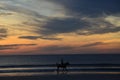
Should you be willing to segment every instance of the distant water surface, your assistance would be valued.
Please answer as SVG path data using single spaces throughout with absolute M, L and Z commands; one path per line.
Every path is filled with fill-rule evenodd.
M 54 64 L 58 63 L 62 59 L 66 62 L 70 62 L 70 64 L 120 64 L 120 55 L 118 54 L 101 54 L 97 55 L 99 54 L 80 55 L 76 54 L 78 55 L 21 55 L 17 56 L 19 55 L 14 56 L 16 55 L 10 56 L 0 56 L 0 76 L 15 76 L 22 75 L 20 76 L 30 75 L 53 74 L 53 75 L 56 74 L 56 67 L 54 66 L 51 67 L 47 66 L 43 67 L 45 66 L 33 66 L 35 65 L 39 65 Z M 120 66 L 103 66 L 105 67 L 97 66 L 90 66 L 72 67 L 72 66 L 68 68 L 68 74 L 116 74 L 116 75 L 120 74 Z M 28 65 L 29 66 L 24 66 L 24 65 Z
M 76 54 L 78 55 L 24 55 L 26 56 L 22 55 L 20 55 L 14 56 L 16 55 L 12 56 L 0 56 L 0 66 L 3 65 L 16 65 L 31 64 L 55 64 L 56 62 L 60 62 L 61 59 L 64 59 L 64 61 L 68 61 L 72 64 L 97 64 L 101 63 L 110 64 L 108 63 L 113 64 L 120 64 L 120 54 L 103 54 L 105 55 L 101 54 L 86 54 L 82 55 Z

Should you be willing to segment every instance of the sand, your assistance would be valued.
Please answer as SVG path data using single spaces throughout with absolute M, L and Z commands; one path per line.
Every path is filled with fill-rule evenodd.
M 32 76 L 8 76 L 0 77 L 0 80 L 120 80 L 120 75 L 118 74 L 62 74 L 56 75 L 58 74 L 54 75 L 38 75 L 34 76 L 36 75 Z

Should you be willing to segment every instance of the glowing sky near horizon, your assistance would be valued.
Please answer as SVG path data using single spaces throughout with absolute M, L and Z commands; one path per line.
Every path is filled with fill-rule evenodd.
M 16 54 L 20 55 L 43 54 L 105 54 L 109 54 L 120 53 L 120 4 L 119 6 L 120 1 L 118 0 L 65 0 L 0 0 L 0 55 L 11 55 Z

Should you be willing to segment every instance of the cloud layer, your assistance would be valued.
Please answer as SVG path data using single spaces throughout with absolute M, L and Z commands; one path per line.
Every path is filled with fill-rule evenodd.
M 93 43 L 80 46 L 82 47 L 89 47 L 99 45 L 103 45 L 107 43 L 100 42 L 97 42 Z
M 23 39 L 35 40 L 39 39 L 52 40 L 63 40 L 60 38 L 49 37 L 39 36 L 21 36 L 18 38 Z
M 24 46 L 26 47 L 28 46 L 32 46 L 38 44 L 34 49 L 37 54 L 37 50 L 39 52 L 38 53 L 43 51 L 43 52 L 47 53 L 47 51 L 53 52 L 57 52 L 62 51 L 62 53 L 71 52 L 69 53 L 78 52 L 93 52 L 97 52 L 97 50 L 104 50 L 102 49 L 98 49 L 94 50 L 93 47 L 105 46 L 103 47 L 105 48 L 114 50 L 119 48 L 119 44 L 115 44 L 115 42 L 119 42 L 120 26 L 120 4 L 119 6 L 120 1 L 118 0 L 66 0 L 0 0 L 0 42 L 1 40 L 0 50 L 4 51 L 5 50 L 13 50 L 21 48 Z M 115 48 L 112 47 L 107 44 L 102 42 L 112 42 Z M 36 43 L 34 44 L 31 43 Z
M 113 24 L 109 19 L 108 17 L 112 15 L 114 20 L 115 21 L 119 20 L 120 19 L 120 17 L 119 4 L 118 6 L 119 1 L 117 0 L 110 0 L 108 5 L 108 1 L 103 1 L 95 0 L 91 1 L 87 0 L 78 0 L 74 1 L 60 0 L 62 1 L 53 0 L 47 1 L 49 0 L 39 0 L 41 1 L 35 0 L 20 0 L 22 1 L 16 0 L 11 1 L 9 0 L 2 0 L 0 4 L 1 4 L 0 9 L 2 9 L 1 13 L 0 14 L 3 15 L 9 15 L 9 16 L 16 13 L 21 14 L 21 17 L 24 16 L 29 19 L 27 19 L 20 22 L 20 23 L 13 26 L 14 27 L 19 30 L 21 26 L 25 26 L 27 27 L 22 27 L 23 30 L 38 34 L 39 35 L 48 35 L 48 36 L 61 34 L 66 33 L 74 33 L 82 35 L 100 34 L 107 33 L 116 32 L 120 31 L 120 26 L 116 25 L 120 23 L 119 21 L 118 22 Z M 113 17 L 118 17 L 117 19 Z M 23 35 L 26 36 L 28 35 Z
M 3 28 L 0 28 L 0 39 L 3 39 L 7 37 L 7 30 Z
M 17 49 L 22 46 L 35 46 L 37 44 L 11 44 L 7 45 L 0 45 L 0 50 L 10 50 Z

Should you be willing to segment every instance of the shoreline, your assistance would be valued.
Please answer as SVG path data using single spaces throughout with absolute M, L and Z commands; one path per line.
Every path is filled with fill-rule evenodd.
M 5 77 L 0 77 L 0 80 L 119 80 L 120 79 L 120 75 L 119 77 L 120 74 L 62 74 L 58 75 L 49 74 L 45 75 L 47 74 L 43 75 L 33 75 L 29 76 L 31 75 L 27 76 L 5 76 L 7 77 L 3 76 Z
M 27 76 L 25 77 L 34 76 L 54 76 L 67 75 L 120 75 L 120 72 L 104 72 L 100 71 L 102 72 L 98 72 L 90 71 L 92 72 L 87 71 L 81 72 L 83 71 L 79 72 L 69 72 L 65 73 L 61 72 L 59 74 L 56 72 L 26 72 L 16 73 L 18 72 L 14 73 L 0 73 L 0 77 L 22 77 Z

